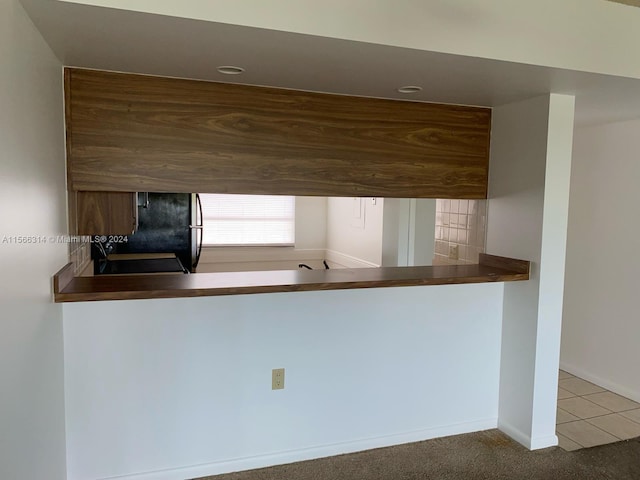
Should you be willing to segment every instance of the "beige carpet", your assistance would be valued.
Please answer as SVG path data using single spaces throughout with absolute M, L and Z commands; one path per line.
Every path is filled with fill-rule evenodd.
M 619 3 L 631 6 L 640 7 L 640 0 L 608 0 L 615 3 Z
M 568 453 L 557 447 L 530 452 L 495 429 L 490 431 L 454 436 L 398 446 L 256 470 L 209 477 L 199 480 L 393 480 L 599 480 L 640 480 L 640 438 Z

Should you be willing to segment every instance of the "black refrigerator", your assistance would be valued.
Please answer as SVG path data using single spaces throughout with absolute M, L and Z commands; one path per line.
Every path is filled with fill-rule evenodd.
M 126 241 L 111 244 L 95 245 L 94 252 L 96 258 L 105 257 L 112 254 L 174 254 L 184 268 L 186 273 L 194 272 L 200 257 L 202 237 L 202 210 L 198 194 L 182 193 L 138 193 L 138 227 L 135 233 L 128 235 Z M 95 274 L 112 273 L 121 273 L 109 270 L 115 267 L 115 263 L 101 262 L 97 261 Z M 159 266 L 162 262 L 156 262 Z

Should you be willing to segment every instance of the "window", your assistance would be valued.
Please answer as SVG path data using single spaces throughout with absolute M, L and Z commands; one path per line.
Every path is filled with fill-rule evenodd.
M 291 196 L 249 195 L 224 194 L 200 194 L 203 212 L 203 245 L 214 246 L 259 246 L 264 245 L 293 246 L 295 238 L 295 197 Z

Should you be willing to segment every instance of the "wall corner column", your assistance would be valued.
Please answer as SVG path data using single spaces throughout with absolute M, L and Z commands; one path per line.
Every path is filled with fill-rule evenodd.
M 492 142 L 489 181 L 487 248 L 488 253 L 532 260 L 531 281 L 515 284 L 507 284 L 504 289 L 499 414 L 498 427 L 531 450 L 556 445 L 555 423 L 564 277 L 575 97 L 566 95 L 550 94 L 494 108 L 493 114 Z

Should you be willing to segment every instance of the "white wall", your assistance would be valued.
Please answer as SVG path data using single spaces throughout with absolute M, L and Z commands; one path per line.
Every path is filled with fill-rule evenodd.
M 193 0 L 178 2 L 162 2 L 155 0 L 65 0 L 72 2 L 264 28 L 447 53 L 640 78 L 640 57 L 629 55 L 629 45 L 640 45 L 640 9 L 601 0 L 540 0 L 536 1 L 474 0 L 404 0 L 400 9 L 396 1 L 344 0 L 274 0 L 267 2 L 260 0 Z
M 296 249 L 322 249 L 326 248 L 327 234 L 327 207 L 328 199 L 324 197 L 297 196 L 295 203 L 295 237 Z
M 409 252 L 409 231 L 411 220 L 411 203 L 412 199 L 394 198 L 387 198 L 384 203 L 383 210 L 383 221 L 382 252 L 381 256 L 382 266 L 408 266 Z
M 504 299 L 500 395 L 499 428 L 529 448 L 541 448 L 557 444 L 555 421 L 564 275 L 574 103 L 574 97 L 553 94 L 495 108 L 492 117 L 492 137 L 489 186 L 487 252 L 532 261 L 531 279 L 527 282 L 505 284 Z
M 431 265 L 433 260 L 435 240 L 436 199 L 414 199 L 386 198 L 383 209 L 382 260 L 382 266 L 400 266 Z
M 409 254 L 408 265 L 431 265 L 433 261 L 435 242 L 436 204 L 436 199 L 411 199 L 411 220 L 409 232 Z
M 564 369 L 630 398 L 640 402 L 640 351 L 638 347 L 640 336 L 640 323 L 638 319 L 638 270 L 640 266 L 638 243 L 640 232 L 637 197 L 640 166 L 638 155 L 640 148 L 640 120 L 575 130 L 575 136 L 572 175 L 561 357 L 561 364 Z
M 493 428 L 497 425 L 502 284 L 461 285 L 307 292 L 202 298 L 64 304 L 65 368 L 69 480 L 123 477 L 141 479 L 180 479 L 336 454 L 462 432 Z M 271 368 L 286 368 L 285 390 L 271 391 Z
M 381 266 L 382 260 L 383 224 L 384 198 L 377 198 L 374 205 L 371 198 L 339 197 L 329 197 L 327 205 L 327 258 L 332 265 L 347 267 L 370 266 Z
M 65 438 L 64 425 L 62 307 L 51 302 L 51 279 L 53 274 L 67 262 L 67 246 L 63 244 L 41 243 L 28 245 L 11 243 L 11 236 L 43 236 L 47 241 L 49 236 L 66 232 L 66 222 L 61 65 L 51 52 L 16 0 L 0 1 L 0 178 L 0 262 L 2 266 L 0 296 L 0 386 L 0 479 L 28 480 L 65 478 Z

